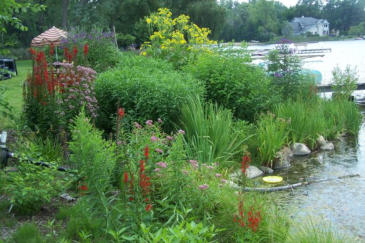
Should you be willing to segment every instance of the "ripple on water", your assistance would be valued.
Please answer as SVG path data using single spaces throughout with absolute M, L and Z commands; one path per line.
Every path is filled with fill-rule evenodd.
M 314 179 L 331 178 L 351 174 L 361 174 L 357 177 L 312 184 L 304 187 L 300 187 L 291 191 L 280 192 L 275 194 L 276 200 L 288 210 L 290 216 L 296 221 L 300 221 L 305 217 L 315 218 L 320 217 L 337 230 L 359 237 L 365 241 L 365 134 L 365 122 L 360 130 L 357 144 L 346 139 L 338 142 L 336 145 L 336 151 L 315 153 L 311 157 L 303 158 L 299 158 L 294 161 L 292 167 L 276 174 L 283 176 L 286 183 L 295 183 L 305 179 L 309 180 Z

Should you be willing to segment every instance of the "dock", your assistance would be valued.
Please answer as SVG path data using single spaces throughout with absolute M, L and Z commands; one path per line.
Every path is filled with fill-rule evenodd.
M 332 88 L 332 84 L 327 84 L 329 85 L 317 85 L 317 91 L 320 93 L 329 92 L 333 92 Z M 357 86 L 356 90 L 365 90 L 365 83 L 358 83 Z

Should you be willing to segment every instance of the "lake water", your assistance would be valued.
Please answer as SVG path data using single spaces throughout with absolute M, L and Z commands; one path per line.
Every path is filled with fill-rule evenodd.
M 320 224 L 331 224 L 332 228 L 336 231 L 344 232 L 358 238 L 356 242 L 365 242 L 365 122 L 364 122 L 356 139 L 344 139 L 335 142 L 336 151 L 315 153 L 309 157 L 301 158 L 294 160 L 292 167 L 277 173 L 283 177 L 285 182 L 290 184 L 298 182 L 304 179 L 315 179 L 330 178 L 352 174 L 360 174 L 360 177 L 337 180 L 313 184 L 290 191 L 276 193 L 274 196 L 279 203 L 285 207 L 289 214 L 299 226 L 302 222 L 302 218 L 310 218 L 314 220 L 319 220 Z M 365 82 L 365 40 L 358 40 L 356 41 L 343 41 L 323 42 L 308 44 L 306 48 L 310 49 L 315 48 L 332 48 L 332 53 L 327 53 L 321 58 L 305 59 L 304 68 L 319 70 L 323 76 L 323 84 L 331 83 L 331 72 L 336 65 L 343 69 L 348 65 L 356 66 L 359 74 L 359 82 Z M 274 44 L 265 46 L 250 46 L 249 49 L 274 48 Z M 365 91 L 357 91 L 356 96 L 364 96 Z M 258 178 L 257 182 L 261 185 L 263 184 Z
M 365 40 L 349 40 L 347 41 L 333 41 L 312 43 L 308 43 L 305 47 L 301 46 L 300 49 L 330 48 L 333 50 L 329 53 L 323 53 L 326 55 L 323 57 L 319 57 L 307 59 L 303 59 L 303 67 L 310 69 L 316 69 L 322 73 L 322 84 L 327 84 L 331 83 L 332 71 L 334 67 L 338 66 L 342 69 L 346 68 L 347 65 L 358 68 L 357 69 L 359 77 L 359 82 L 365 82 Z M 259 45 L 257 46 L 249 46 L 249 49 L 253 50 L 258 49 L 274 49 L 276 45 Z

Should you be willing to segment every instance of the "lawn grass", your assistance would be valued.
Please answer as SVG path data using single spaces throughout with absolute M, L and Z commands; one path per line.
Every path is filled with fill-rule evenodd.
M 31 60 L 20 60 L 22 61 L 17 61 L 18 75 L 10 79 L 6 80 L 0 81 L 0 86 L 5 87 L 6 91 L 5 95 L 5 99 L 10 103 L 13 108 L 15 117 L 19 117 L 22 111 L 23 102 L 22 93 L 22 89 L 23 83 L 29 73 L 31 72 L 32 64 Z M 11 122 L 5 117 L 0 117 L 0 129 L 8 128 L 12 126 Z

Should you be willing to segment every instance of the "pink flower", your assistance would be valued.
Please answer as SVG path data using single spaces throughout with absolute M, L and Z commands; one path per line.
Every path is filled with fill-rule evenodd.
M 170 141 L 174 140 L 173 139 L 173 137 L 171 136 L 166 136 L 166 139 Z
M 215 175 L 217 178 L 223 176 L 219 173 L 216 173 Z
M 134 126 L 138 129 L 142 128 L 142 127 L 138 122 L 134 122 Z
M 151 141 L 154 142 L 158 140 L 156 136 L 151 136 Z
M 212 166 L 206 166 L 207 168 L 213 170 L 215 168 Z
M 189 161 L 193 168 L 197 169 L 199 166 L 197 161 L 195 160 L 189 160 Z
M 157 122 L 158 120 L 158 123 L 162 123 L 163 122 L 161 118 L 158 118 Z
M 202 184 L 204 185 L 199 185 L 199 189 L 201 190 L 205 190 L 208 189 L 209 186 L 206 184 Z
M 153 125 L 153 121 L 151 120 L 147 120 L 146 123 L 146 125 L 151 126 Z
M 155 152 L 162 154 L 163 152 L 163 150 L 158 148 L 154 150 L 156 151 Z
M 188 171 L 184 169 L 183 171 L 182 169 L 182 173 L 186 175 L 188 174 Z
M 221 182 L 225 184 L 226 182 L 227 184 L 227 180 L 223 179 L 221 179 Z
M 159 168 L 155 168 L 154 171 L 156 172 L 160 172 L 161 169 Z
M 179 131 L 178 129 L 178 133 L 184 135 L 185 135 L 185 131 L 180 129 Z
M 166 168 L 167 166 L 168 165 L 164 162 L 159 162 L 155 164 L 159 166 L 162 168 Z

